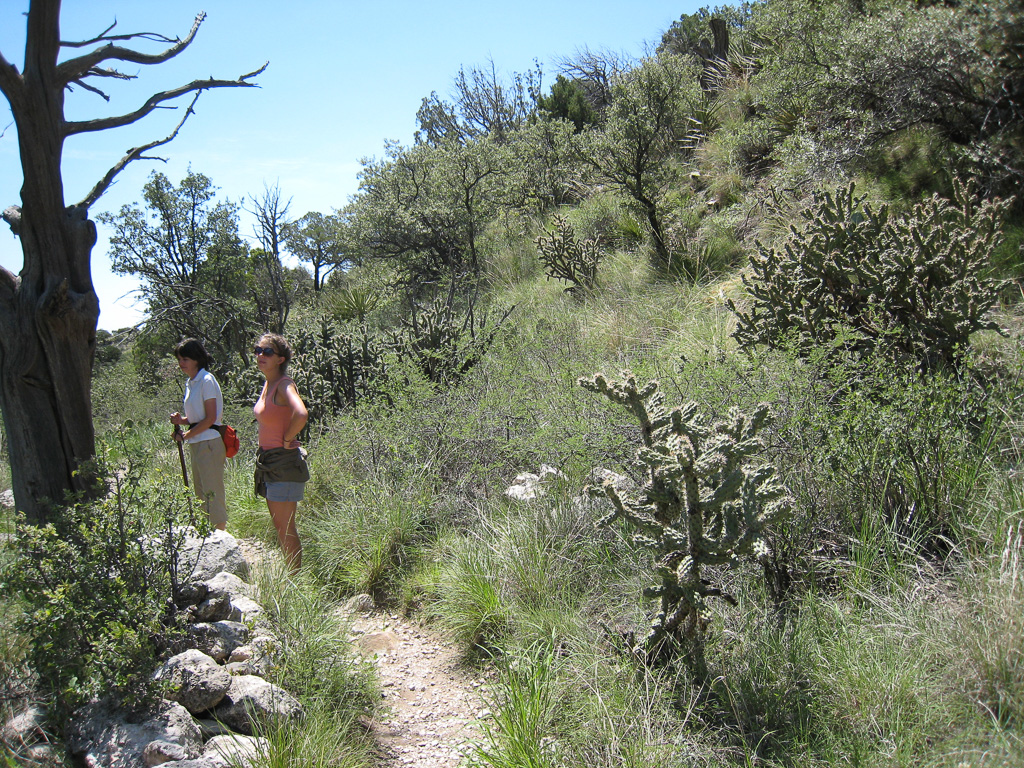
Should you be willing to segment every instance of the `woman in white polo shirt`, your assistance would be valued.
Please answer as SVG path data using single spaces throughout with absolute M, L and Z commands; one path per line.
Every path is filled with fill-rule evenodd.
M 190 338 L 179 343 L 175 349 L 179 367 L 188 378 L 185 387 L 183 411 L 170 414 L 172 424 L 189 427 L 183 432 L 176 430 L 174 436 L 175 441 L 188 443 L 190 451 L 194 489 L 198 497 L 203 501 L 212 527 L 223 531 L 226 527 L 227 517 L 224 483 L 225 447 L 220 431 L 215 427 L 221 423 L 223 404 L 221 389 L 215 378 L 207 369 L 212 361 L 201 342 Z

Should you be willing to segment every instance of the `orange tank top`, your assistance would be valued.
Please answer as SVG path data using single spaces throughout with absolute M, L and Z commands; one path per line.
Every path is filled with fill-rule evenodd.
M 256 403 L 253 410 L 258 426 L 258 441 L 261 449 L 283 448 L 284 435 L 293 415 L 292 408 L 287 405 L 283 406 L 275 403 L 274 399 L 278 388 L 282 382 L 292 382 L 290 378 L 282 376 L 273 386 L 265 385 L 264 391 Z

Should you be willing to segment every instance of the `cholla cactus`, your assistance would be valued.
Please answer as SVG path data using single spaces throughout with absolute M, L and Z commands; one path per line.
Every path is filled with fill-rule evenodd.
M 751 258 L 752 280 L 743 279 L 751 300 L 745 312 L 728 301 L 738 320 L 734 336 L 743 348 L 755 345 L 782 346 L 794 339 L 801 353 L 843 337 L 847 347 L 860 355 L 878 349 L 896 358 L 913 360 L 921 370 L 958 365 L 974 331 L 999 329 L 987 316 L 998 299 L 999 282 L 986 277 L 990 256 L 1000 241 L 999 221 L 1006 203 L 976 203 L 971 188 L 956 182 L 952 202 L 934 195 L 903 216 L 893 216 L 884 204 L 876 210 L 855 194 L 853 186 L 815 195 L 814 204 L 801 214 L 807 224 L 802 230 L 795 228 L 781 250 L 758 245 L 759 253 Z
M 402 327 L 385 335 L 385 348 L 400 359 L 412 361 L 432 383 L 439 384 L 454 384 L 461 380 L 483 357 L 495 339 L 504 322 L 515 309 L 515 305 L 506 309 L 497 320 L 490 319 L 487 313 L 477 314 L 474 296 L 463 310 L 456 306 L 457 293 L 454 285 L 447 293 L 439 296 L 428 306 L 420 307 L 414 304 L 412 313 L 402 321 Z
M 299 329 L 293 338 L 294 359 L 292 374 L 300 384 L 309 410 L 311 422 L 321 421 L 326 415 L 340 412 L 377 393 L 383 383 L 385 371 L 379 342 L 369 336 L 366 328 L 361 328 L 357 334 L 346 332 L 325 316 Z
M 547 236 L 541 236 L 536 239 L 539 257 L 545 268 L 545 272 L 548 277 L 564 280 L 571 284 L 564 290 L 573 295 L 579 295 L 591 289 L 595 286 L 597 267 L 602 255 L 596 241 L 589 239 L 577 241 L 572 225 L 564 218 L 556 215 L 554 219 L 556 231 Z
M 789 511 L 790 501 L 785 489 L 777 482 L 772 466 L 755 464 L 754 457 L 763 447 L 756 434 L 768 421 L 768 407 L 762 404 L 750 417 L 733 408 L 727 420 L 708 425 L 693 402 L 667 411 L 655 380 L 640 389 L 628 370 L 622 382 L 609 382 L 602 375 L 580 380 L 580 385 L 626 407 L 639 420 L 644 444 L 637 451 L 637 460 L 646 470 L 647 480 L 632 499 L 621 494 L 610 481 L 588 489 L 591 495 L 608 497 L 614 510 L 598 524 L 606 525 L 621 519 L 633 527 L 635 540 L 652 552 L 662 583 L 644 591 L 645 597 L 660 598 L 660 609 L 646 638 L 633 651 L 650 662 L 666 657 L 680 641 L 689 654 L 692 667 L 700 677 L 705 671 L 703 652 L 704 635 L 709 619 L 708 600 L 716 596 L 735 606 L 735 598 L 706 580 L 708 566 L 734 565 L 740 557 L 765 555 L 764 529 Z

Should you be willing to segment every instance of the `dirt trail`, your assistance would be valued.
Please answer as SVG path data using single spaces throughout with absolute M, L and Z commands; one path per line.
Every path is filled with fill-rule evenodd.
M 350 634 L 358 649 L 377 665 L 385 708 L 371 724 L 371 730 L 380 745 L 381 757 L 386 764 L 422 768 L 453 768 L 461 764 L 483 737 L 481 722 L 490 716 L 482 697 L 488 683 L 481 677 L 472 675 L 460 662 L 458 653 L 432 632 L 397 615 L 374 612 L 354 616 Z
M 453 768 L 464 764 L 484 737 L 482 725 L 490 715 L 483 698 L 487 688 L 486 680 L 462 664 L 458 652 L 440 635 L 401 616 L 375 610 L 363 612 L 339 608 L 338 613 L 349 625 L 350 638 L 357 649 L 377 666 L 382 694 L 382 706 L 368 725 L 378 744 L 381 764 L 398 768 Z M 279 557 L 276 549 L 250 539 L 238 539 L 244 553 L 254 572 L 267 557 Z

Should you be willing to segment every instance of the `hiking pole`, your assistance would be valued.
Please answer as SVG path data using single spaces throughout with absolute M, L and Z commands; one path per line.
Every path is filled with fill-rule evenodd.
M 182 442 L 175 440 L 177 446 L 180 463 L 184 485 L 187 487 L 189 486 L 188 476 L 184 456 Z M 175 425 L 172 435 L 172 441 L 175 435 L 180 434 L 180 425 Z

